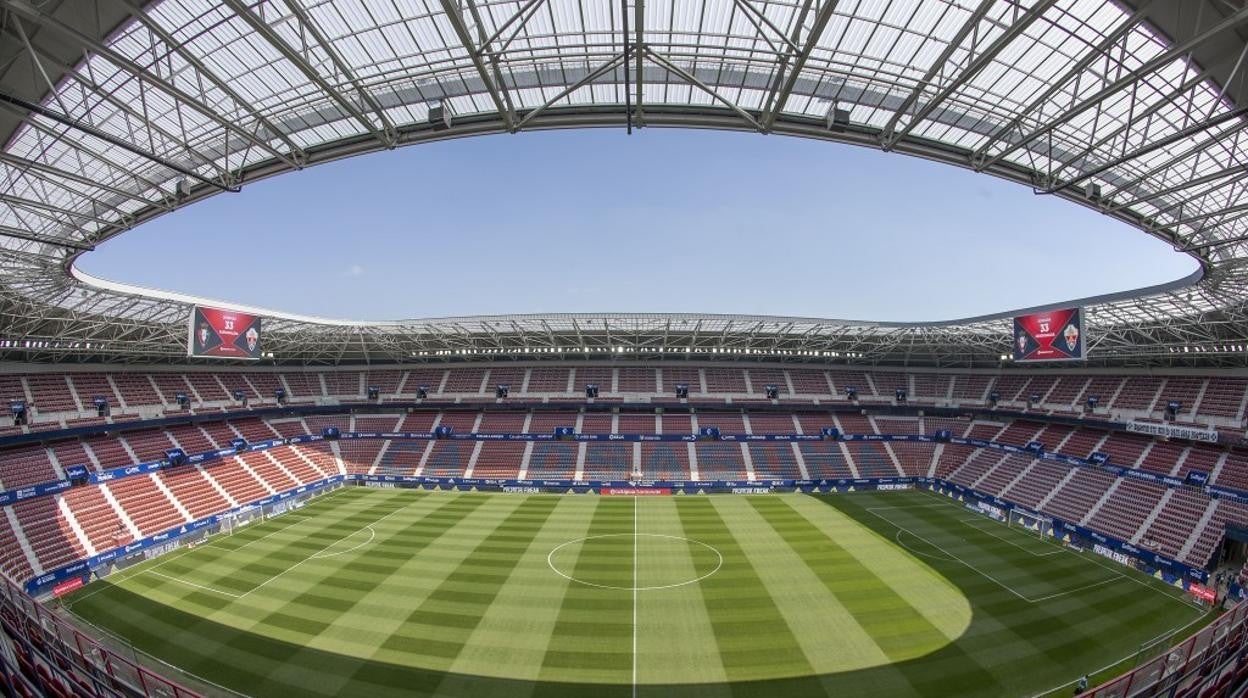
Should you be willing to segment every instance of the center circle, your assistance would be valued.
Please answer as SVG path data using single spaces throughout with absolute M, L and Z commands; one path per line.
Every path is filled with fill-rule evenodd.
M 563 543 L 551 550 L 547 557 L 548 566 L 556 574 L 572 582 L 596 588 L 630 591 L 642 591 L 675 588 L 697 583 L 719 571 L 723 564 L 723 556 L 715 547 L 697 540 L 678 536 L 642 533 L 614 533 L 577 538 Z

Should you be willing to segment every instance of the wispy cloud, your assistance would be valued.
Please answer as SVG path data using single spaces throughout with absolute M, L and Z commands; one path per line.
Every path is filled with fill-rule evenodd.
M 344 273 L 345 276 L 354 277 L 360 277 L 366 272 L 363 266 L 359 264 L 351 264 Z

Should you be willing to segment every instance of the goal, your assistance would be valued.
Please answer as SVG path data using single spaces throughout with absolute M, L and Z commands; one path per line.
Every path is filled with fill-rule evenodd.
M 1053 523 L 1051 518 L 1030 512 L 1015 509 L 1010 511 L 1008 517 L 1008 527 L 1029 531 L 1041 538 L 1051 538 L 1053 534 Z
M 222 515 L 220 519 L 220 529 L 223 534 L 227 535 L 231 535 L 236 532 L 238 528 L 242 527 L 254 521 L 260 520 L 264 518 L 262 508 L 252 506 L 233 513 Z

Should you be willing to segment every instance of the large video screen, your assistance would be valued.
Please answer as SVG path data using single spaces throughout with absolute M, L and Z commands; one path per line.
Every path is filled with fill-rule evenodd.
M 261 317 L 250 314 L 229 310 L 196 306 L 190 320 L 188 344 L 188 356 L 233 359 L 259 359 L 261 355 Z
M 1048 311 L 1015 317 L 1013 325 L 1013 360 L 1019 362 L 1067 361 L 1085 359 L 1085 336 L 1082 314 L 1080 307 Z

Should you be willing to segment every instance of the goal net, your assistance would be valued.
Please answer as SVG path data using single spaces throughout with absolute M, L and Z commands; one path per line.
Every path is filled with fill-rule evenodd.
M 249 507 L 234 513 L 223 515 L 220 520 L 220 529 L 223 534 L 227 535 L 231 535 L 236 532 L 239 528 L 259 519 L 263 518 L 263 510 L 259 507 Z
M 1052 519 L 1047 517 L 1030 512 L 1015 509 L 1009 512 L 1008 523 L 1010 527 L 1031 532 L 1041 538 L 1051 538 L 1053 534 L 1053 526 Z

